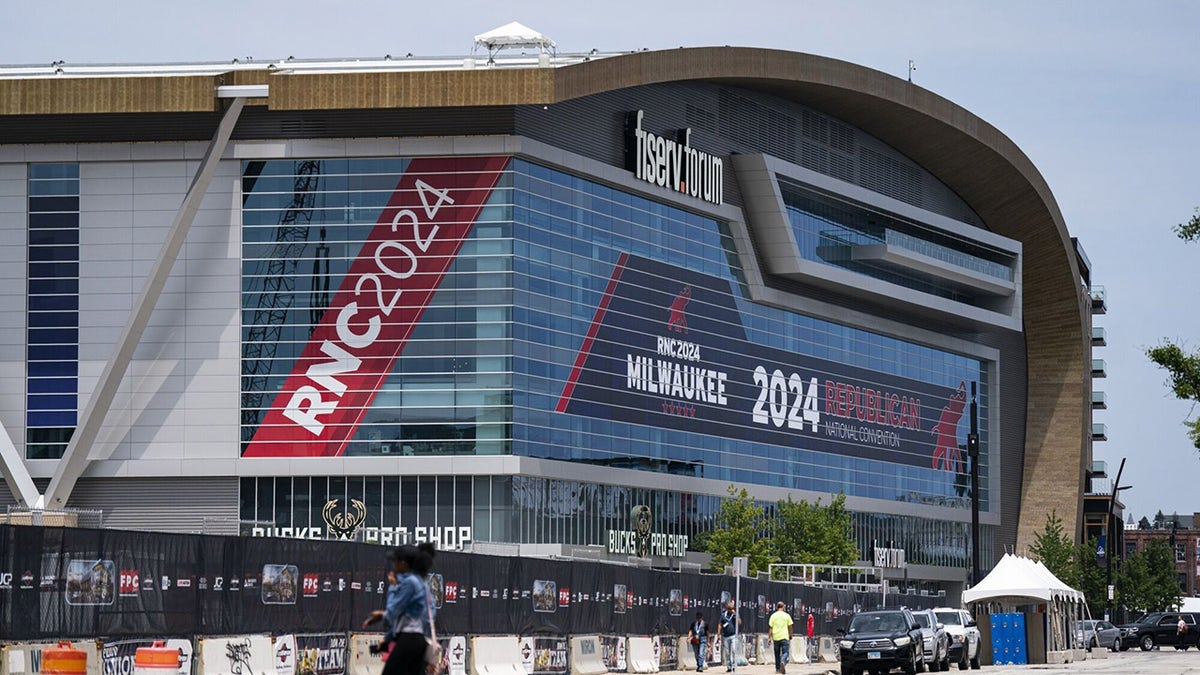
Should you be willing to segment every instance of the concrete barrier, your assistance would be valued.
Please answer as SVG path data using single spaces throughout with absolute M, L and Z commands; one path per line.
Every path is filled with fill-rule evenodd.
M 790 658 L 790 663 L 805 664 L 810 662 L 808 654 L 808 639 L 803 636 L 792 637 L 791 643 Z
M 607 673 L 608 669 L 602 658 L 599 637 L 595 635 L 571 637 L 569 641 L 569 667 L 571 675 L 603 675 Z
M 761 634 L 754 635 L 756 657 L 754 662 L 759 665 L 774 664 L 774 647 L 769 635 Z
M 836 663 L 839 659 L 835 643 L 832 637 L 823 636 L 819 638 L 818 649 L 818 662 L 823 663 Z
M 684 636 L 679 638 L 678 643 L 678 652 L 679 656 L 678 667 L 679 670 L 697 670 L 698 666 L 694 649 L 688 637 Z
M 384 635 L 377 633 L 351 634 L 349 639 L 348 650 L 347 675 L 381 675 L 384 665 L 384 661 L 380 655 L 372 655 L 369 651 L 370 646 L 378 642 Z
M 467 661 L 468 657 L 467 640 L 466 636 L 453 636 L 448 639 L 439 640 L 444 643 L 444 649 L 448 666 L 449 675 L 466 675 L 467 671 Z
M 29 643 L 6 643 L 0 646 L 0 674 L 5 675 L 40 675 L 42 666 L 42 654 L 44 650 L 58 647 L 58 642 L 31 642 Z M 86 652 L 87 675 L 98 675 L 102 674 L 99 640 L 70 642 L 73 648 Z
M 655 673 L 659 671 L 659 666 L 654 649 L 654 640 L 649 637 L 631 637 L 627 639 L 626 656 L 628 673 Z
M 489 636 L 470 638 L 470 653 L 468 673 L 472 675 L 525 675 L 519 637 L 514 636 Z
M 201 675 L 274 675 L 275 671 L 273 659 L 274 651 L 271 637 L 267 635 L 242 635 L 242 636 L 202 638 L 198 641 L 198 670 Z

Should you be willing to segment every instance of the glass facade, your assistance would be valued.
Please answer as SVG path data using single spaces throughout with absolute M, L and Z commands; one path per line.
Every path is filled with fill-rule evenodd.
M 885 213 L 829 198 L 784 180 L 780 185 L 781 191 L 802 258 L 841 268 L 926 293 L 977 306 L 985 306 L 986 300 L 970 290 L 947 283 L 941 279 L 912 270 L 902 270 L 855 258 L 852 251 L 859 246 L 885 245 L 921 255 L 1002 282 L 1013 283 L 1016 260 L 1011 254 L 987 248 Z
M 288 377 L 394 191 L 409 162 L 403 159 L 246 162 L 244 167 L 243 238 L 242 443 L 251 441 L 265 412 Z M 512 303 L 510 190 L 501 185 L 479 217 L 369 408 L 362 411 L 361 423 L 344 453 L 348 455 L 389 455 L 503 454 L 509 452 L 511 380 L 510 320 Z
M 722 497 L 660 489 L 653 490 L 529 476 L 429 476 L 265 477 L 240 479 L 241 527 L 326 528 L 322 509 L 332 499 L 342 505 L 358 499 L 366 505 L 362 529 L 400 529 L 415 536 L 419 529 L 465 528 L 469 541 L 590 546 L 604 543 L 610 530 L 628 530 L 631 507 L 638 505 L 650 506 L 653 532 L 687 536 L 690 541 L 713 528 Z M 871 561 L 874 543 L 904 548 L 910 564 L 964 567 L 969 563 L 970 524 L 887 514 L 851 513 L 860 560 Z M 982 557 L 991 559 L 994 527 L 981 527 Z M 773 513 L 774 504 L 764 504 L 768 514 Z
M 726 281 L 749 343 L 764 348 L 845 364 L 883 376 L 954 388 L 965 382 L 978 382 L 981 440 L 981 483 L 987 483 L 987 367 L 981 361 L 752 302 L 742 280 L 742 267 L 727 229 L 718 221 L 521 160 L 513 161 L 514 309 L 513 453 L 523 455 L 832 493 L 969 508 L 965 473 L 812 451 L 798 441 L 791 447 L 746 441 L 729 434 L 722 436 L 557 413 L 556 406 L 622 251 Z M 937 423 L 937 406 L 922 410 L 922 429 L 930 429 Z M 951 432 L 957 445 L 966 447 L 965 415 Z M 980 488 L 983 508 L 987 509 L 987 488 Z
M 978 385 L 982 485 L 987 486 L 990 461 L 988 364 L 983 361 L 754 302 L 749 297 L 739 256 L 725 222 L 677 208 L 515 157 L 506 167 L 371 403 L 363 408 L 345 455 L 516 455 L 663 473 L 818 492 L 968 509 L 965 392 Z M 351 270 L 415 159 L 352 159 L 299 161 L 250 161 L 243 164 L 242 440 L 250 442 Z M 478 540 L 599 544 L 605 531 L 627 520 L 629 504 L 650 504 L 662 531 L 693 535 L 710 528 L 719 497 L 528 477 L 405 477 L 244 479 L 242 519 L 311 524 L 330 495 L 379 495 L 379 521 L 471 525 Z M 911 543 L 909 561 L 958 565 L 966 545 L 963 524 L 896 516 L 855 514 L 860 546 L 881 539 Z M 887 240 L 986 273 L 1005 274 L 995 264 L 898 230 Z M 644 339 L 658 352 L 640 361 L 632 341 Z
M 27 377 L 26 382 L 26 456 L 30 459 L 56 459 L 62 456 L 77 424 L 79 359 L 79 164 L 30 164 L 28 176 Z

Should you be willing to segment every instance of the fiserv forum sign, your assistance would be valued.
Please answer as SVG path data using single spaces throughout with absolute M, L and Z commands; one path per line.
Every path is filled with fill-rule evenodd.
M 652 184 L 686 194 L 714 204 L 723 204 L 723 159 L 690 146 L 691 128 L 679 130 L 675 139 L 649 132 L 642 127 L 644 111 L 639 110 L 629 114 L 626 124 L 627 144 L 626 148 L 627 168 L 635 173 L 636 177 Z

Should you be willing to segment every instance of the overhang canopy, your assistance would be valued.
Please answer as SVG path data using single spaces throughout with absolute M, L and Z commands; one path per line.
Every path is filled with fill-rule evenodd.
M 514 21 L 474 37 L 476 47 L 483 47 L 491 51 L 507 48 L 530 47 L 547 50 L 555 48 L 556 44 L 551 38 L 518 22 Z

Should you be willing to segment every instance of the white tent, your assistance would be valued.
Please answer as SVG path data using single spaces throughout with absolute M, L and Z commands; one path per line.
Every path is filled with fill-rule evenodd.
M 1054 600 L 1081 601 L 1083 594 L 1065 584 L 1040 563 L 1021 556 L 1005 554 L 989 574 L 977 584 L 963 593 L 963 601 L 967 604 L 984 601 L 989 601 L 1012 604 L 1023 604 L 1046 603 Z
M 553 50 L 556 46 L 555 41 L 545 35 L 522 24 L 514 21 L 474 37 L 476 47 L 485 47 L 491 54 L 501 49 L 523 47 L 536 48 L 543 51 Z
M 1010 606 L 1035 604 L 1044 605 L 1047 618 L 1046 633 L 1047 650 L 1056 651 L 1070 648 L 1070 636 L 1074 634 L 1067 629 L 1071 622 L 1084 618 L 1087 612 L 1084 595 L 1060 580 L 1041 563 L 1021 556 L 1005 554 L 989 574 L 977 584 L 963 593 L 963 601 L 968 604 L 984 602 Z

